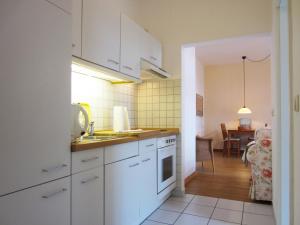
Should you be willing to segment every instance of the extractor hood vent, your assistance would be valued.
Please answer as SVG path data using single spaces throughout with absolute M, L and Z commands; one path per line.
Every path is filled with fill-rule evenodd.
M 158 67 L 143 59 L 141 61 L 141 79 L 144 80 L 153 79 L 157 78 L 164 79 L 170 78 L 171 76 L 168 72 Z

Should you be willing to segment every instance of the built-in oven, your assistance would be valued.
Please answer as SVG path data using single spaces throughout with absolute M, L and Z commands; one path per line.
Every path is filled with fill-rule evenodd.
M 176 136 L 170 136 L 166 137 L 163 137 L 158 139 L 157 145 L 158 149 L 158 177 L 157 175 L 158 181 L 158 193 L 159 193 L 168 187 L 175 182 L 176 182 Z

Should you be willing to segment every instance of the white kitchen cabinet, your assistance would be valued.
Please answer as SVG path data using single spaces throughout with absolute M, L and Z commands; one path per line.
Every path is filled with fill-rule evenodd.
M 2 53 L 0 57 L 1 78 L 0 87 L 0 100 L 1 104 L 0 117 L 0 140 L 1 144 L 0 171 L 1 184 L 0 189 L 0 196 L 6 194 L 66 176 L 70 175 L 70 120 L 71 78 L 70 74 L 71 48 L 71 15 L 48 2 L 43 0 L 29 0 L 25 1 L 15 0 L 2 0 L 0 10 L 0 22 L 1 37 L 0 48 Z M 38 213 L 31 213 L 39 217 Z M 34 223 L 21 223 L 30 225 Z M 65 224 L 58 222 L 54 224 Z
M 57 7 L 62 9 L 69 13 L 71 13 L 71 10 L 72 0 L 46 0 L 44 1 L 48 1 L 52 3 L 57 6 Z
M 128 17 L 126 15 L 122 14 L 121 19 L 121 63 L 120 72 L 133 77 L 138 78 L 140 77 L 140 62 L 141 56 L 142 36 L 141 37 L 142 31 L 143 31 L 141 27 Z
M 120 69 L 120 6 L 118 0 L 83 0 L 82 25 L 82 58 L 89 61 L 114 70 L 119 71 Z
M 104 176 L 103 165 L 99 167 L 91 170 L 72 175 L 72 225 L 104 225 Z
M 141 52 L 142 57 L 154 65 L 155 65 L 160 68 L 162 67 L 162 46 L 159 40 L 158 40 L 149 33 L 145 31 L 143 31 L 143 39 L 142 37 L 143 43 L 141 48 L 142 54 Z
M 18 192 L 1 197 L 0 198 L 0 224 L 3 225 L 70 225 L 70 177 L 68 177 L 34 187 Z
M 135 157 L 120 161 L 115 163 L 109 164 L 105 166 L 105 225 L 136 225 L 140 224 L 140 218 L 139 214 L 140 204 L 140 157 Z
M 147 139 L 149 140 L 140 141 L 139 146 L 141 167 L 140 168 L 142 175 L 140 179 L 140 188 L 141 192 L 140 203 L 140 215 L 141 221 L 145 220 L 158 206 L 159 203 L 157 193 L 157 156 L 156 139 Z
M 72 55 L 79 57 L 81 57 L 81 36 L 82 18 L 82 0 L 72 0 Z

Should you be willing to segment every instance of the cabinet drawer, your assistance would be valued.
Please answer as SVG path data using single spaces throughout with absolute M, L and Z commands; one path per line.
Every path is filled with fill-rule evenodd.
M 140 141 L 139 142 L 139 154 L 142 155 L 148 152 L 153 151 L 157 149 L 157 142 L 156 138 L 152 139 L 148 139 Z
M 3 225 L 70 225 L 70 177 L 68 177 L 31 188 L 5 196 L 0 198 L 0 224 Z
M 87 225 L 92 224 L 103 225 L 104 221 L 104 173 L 104 167 L 102 166 L 97 168 L 76 174 L 72 176 L 72 225 Z
M 115 145 L 111 146 L 105 148 L 105 154 L 104 152 L 105 158 L 105 164 L 107 164 L 122 160 L 132 157 L 137 156 L 139 153 L 139 146 L 137 140 L 136 142 L 132 142 L 124 144 Z
M 91 169 L 103 165 L 103 148 L 98 148 L 100 149 L 93 149 L 85 151 L 77 152 L 72 153 L 72 174 Z

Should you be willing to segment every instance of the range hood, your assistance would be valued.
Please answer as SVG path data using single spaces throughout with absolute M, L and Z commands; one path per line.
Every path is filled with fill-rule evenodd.
M 146 60 L 142 59 L 141 60 L 141 79 L 143 80 L 159 78 L 163 79 L 170 78 L 171 76 L 168 72 L 152 64 Z

